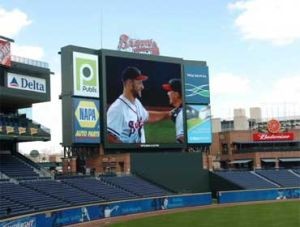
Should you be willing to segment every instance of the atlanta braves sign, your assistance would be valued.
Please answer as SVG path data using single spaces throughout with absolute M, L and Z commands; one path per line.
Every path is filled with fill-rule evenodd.
M 127 50 L 131 52 L 138 53 L 143 53 L 155 55 L 159 55 L 159 49 L 156 42 L 151 39 L 144 40 L 134 39 L 130 38 L 128 35 L 124 34 L 122 34 L 119 39 L 118 50 Z

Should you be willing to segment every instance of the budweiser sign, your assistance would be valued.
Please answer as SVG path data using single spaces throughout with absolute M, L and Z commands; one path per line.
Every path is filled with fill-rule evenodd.
M 3 65 L 9 67 L 11 66 L 11 60 L 10 47 L 10 43 L 9 41 L 1 40 L 0 41 L 0 65 Z
M 294 134 L 292 132 L 288 132 L 286 133 L 254 133 L 253 136 L 253 140 L 256 141 L 278 141 L 289 140 L 293 140 L 294 138 Z
M 125 50 L 136 53 L 145 53 L 155 55 L 159 55 L 159 49 L 156 43 L 156 42 L 151 39 L 141 40 L 137 39 L 133 39 L 128 36 L 129 35 L 123 34 L 122 34 L 119 39 L 118 50 Z
M 279 121 L 275 119 L 270 119 L 272 120 L 268 121 L 267 126 L 267 130 L 271 133 L 279 133 L 280 129 L 281 129 L 281 125 Z

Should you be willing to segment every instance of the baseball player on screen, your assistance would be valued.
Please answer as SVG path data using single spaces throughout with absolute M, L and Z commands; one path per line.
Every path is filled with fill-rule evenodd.
M 142 95 L 142 91 L 144 88 L 143 81 L 147 80 L 148 76 L 142 74 L 138 68 L 134 67 L 127 67 L 122 73 L 123 92 L 111 105 L 108 109 L 107 114 L 107 129 L 108 133 L 107 138 L 109 143 L 144 143 L 146 142 L 145 138 L 144 125 L 145 122 L 154 122 L 159 121 L 165 119 L 169 117 L 169 111 L 163 111 L 160 112 L 156 111 L 147 111 L 139 100 Z
M 177 142 L 182 143 L 185 141 L 184 136 L 183 116 L 182 99 L 182 93 L 181 80 L 179 79 L 172 79 L 167 83 L 162 85 L 163 89 L 168 92 L 169 102 L 173 107 L 175 107 L 171 112 L 171 118 L 174 123 L 175 123 L 176 129 L 176 136 Z

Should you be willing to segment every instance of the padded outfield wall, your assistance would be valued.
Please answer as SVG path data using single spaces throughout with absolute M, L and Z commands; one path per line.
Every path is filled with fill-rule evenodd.
M 174 192 L 187 193 L 206 192 L 210 191 L 209 180 L 209 172 L 203 169 L 202 158 L 202 153 L 181 153 L 161 152 L 156 153 L 131 153 L 131 172 L 151 182 L 154 182 L 159 185 Z

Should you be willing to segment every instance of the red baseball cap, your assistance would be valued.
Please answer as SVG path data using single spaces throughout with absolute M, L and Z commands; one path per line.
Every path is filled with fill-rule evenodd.
M 163 90 L 168 91 L 172 91 L 179 92 L 181 95 L 181 80 L 179 79 L 172 79 L 167 83 L 162 85 Z

